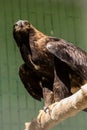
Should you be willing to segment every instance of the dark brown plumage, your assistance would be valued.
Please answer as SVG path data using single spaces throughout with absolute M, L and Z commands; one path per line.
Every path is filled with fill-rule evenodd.
M 45 35 L 36 29 L 27 21 L 19 20 L 14 26 L 13 31 L 13 35 L 21 53 L 21 55 L 24 61 L 24 64 L 20 67 L 19 72 L 20 77 L 25 87 L 32 97 L 39 100 L 44 97 L 45 101 L 45 105 L 46 107 L 50 105 L 50 104 L 54 102 L 59 101 L 64 98 L 67 97 L 79 89 L 81 85 L 85 84 L 87 81 L 87 53 L 72 44 L 65 41 L 65 40 Z

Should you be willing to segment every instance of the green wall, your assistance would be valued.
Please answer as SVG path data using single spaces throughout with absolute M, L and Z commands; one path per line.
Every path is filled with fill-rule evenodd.
M 0 130 L 24 130 L 24 124 L 26 121 L 30 121 L 38 114 L 38 110 L 42 108 L 43 106 L 43 101 L 41 102 L 36 101 L 31 97 L 28 94 L 24 88 L 19 78 L 18 73 L 18 69 L 19 67 L 23 62 L 20 55 L 19 51 L 14 41 L 12 34 L 13 25 L 17 20 L 22 19 L 26 19 L 30 21 L 33 25 L 43 32 L 49 35 L 60 37 L 72 42 L 80 47 L 85 50 L 87 50 L 87 15 L 86 16 L 87 11 L 86 4 L 87 6 L 87 1 L 85 0 L 0 0 Z M 77 116 L 70 118 L 54 128 L 52 129 L 55 130 L 86 130 L 87 128 L 87 113 L 83 112 L 80 112 Z

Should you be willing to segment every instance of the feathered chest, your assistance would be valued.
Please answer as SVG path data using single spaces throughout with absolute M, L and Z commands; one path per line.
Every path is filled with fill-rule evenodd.
M 54 64 L 54 60 L 53 55 L 51 55 L 48 51 L 45 46 L 46 45 L 46 41 L 40 40 L 42 41 L 37 41 L 36 43 L 36 40 L 34 44 L 30 46 L 32 54 L 29 59 L 31 62 L 35 67 L 37 69 L 41 71 L 42 70 L 46 70 L 46 71 L 53 68 Z
M 54 56 L 47 50 L 46 45 L 48 41 L 48 38 L 45 36 L 41 37 L 43 38 L 38 38 L 33 36 L 31 37 L 29 37 L 29 44 L 30 50 L 28 49 L 28 45 L 27 47 L 25 43 L 24 43 L 20 50 L 21 52 L 22 57 L 24 61 L 28 66 L 34 70 L 39 72 L 45 74 L 49 75 L 53 73 L 54 69 Z

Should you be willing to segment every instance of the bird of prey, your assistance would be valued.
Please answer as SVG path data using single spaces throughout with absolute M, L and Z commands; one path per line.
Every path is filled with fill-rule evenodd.
M 76 92 L 81 86 L 87 82 L 87 53 L 78 47 L 62 39 L 49 36 L 46 35 L 36 29 L 32 24 L 25 20 L 19 20 L 14 24 L 13 29 L 13 36 L 16 42 L 21 54 L 24 64 L 20 66 L 19 71 L 20 78 L 22 81 L 26 89 L 32 97 L 38 100 L 42 100 L 40 99 L 44 97 L 45 107 L 47 107 L 51 104 L 67 97 Z

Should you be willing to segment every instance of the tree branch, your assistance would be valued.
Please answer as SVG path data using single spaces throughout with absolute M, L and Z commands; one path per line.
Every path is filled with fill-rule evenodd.
M 47 112 L 44 112 L 44 110 L 40 110 L 38 117 L 31 122 L 27 123 L 25 123 L 25 130 L 49 130 L 54 126 L 60 123 L 64 120 L 75 115 L 80 111 L 86 108 L 87 108 L 87 84 L 83 85 L 85 86 L 82 86 L 80 90 L 71 96 L 62 100 L 59 102 L 57 102 L 49 106 L 49 108 Z

